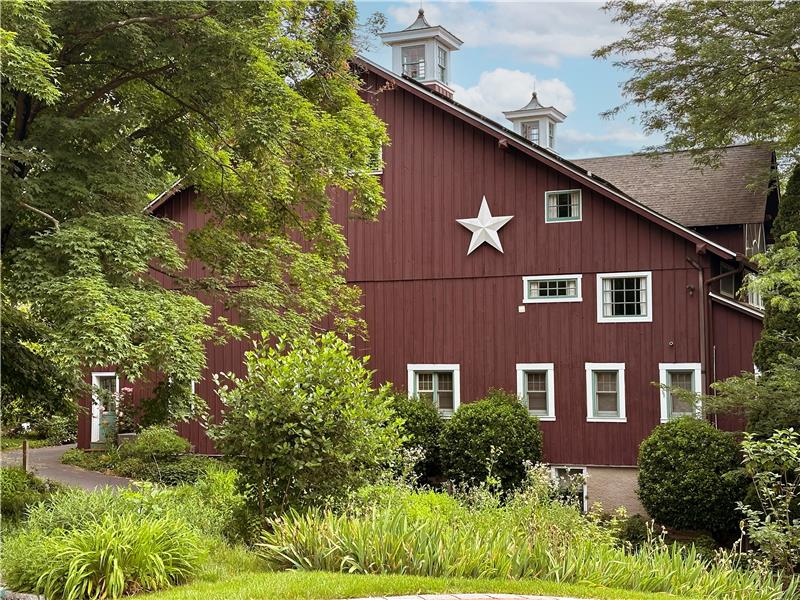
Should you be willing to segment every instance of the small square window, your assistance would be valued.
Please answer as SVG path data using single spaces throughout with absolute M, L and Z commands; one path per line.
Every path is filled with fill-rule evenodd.
M 545 197 L 545 221 L 549 223 L 555 222 L 572 221 L 580 221 L 582 218 L 582 203 L 581 190 L 566 190 L 562 191 L 556 191 L 546 192 Z
M 581 301 L 581 275 L 561 275 L 557 276 L 531 276 L 523 277 L 524 293 L 523 302 L 527 303 L 546 302 L 572 302 Z
M 459 404 L 458 395 L 459 365 L 408 365 L 409 385 L 408 389 L 411 395 L 415 395 L 428 401 L 436 408 L 442 416 L 451 416 Z
M 544 421 L 555 421 L 554 398 L 554 368 L 553 363 L 519 363 L 516 365 L 517 371 L 517 394 L 521 402 L 528 409 L 530 414 Z
M 624 363 L 586 363 L 587 409 L 587 421 L 603 421 L 622 422 L 626 421 L 625 406 Z
M 686 390 L 699 394 L 701 365 L 697 363 L 660 363 L 659 368 L 659 382 L 662 387 L 661 392 L 661 422 L 666 422 L 671 419 L 687 416 L 701 417 L 702 412 L 698 402 L 693 402 L 672 389 Z
M 597 275 L 598 311 L 598 322 L 652 322 L 651 306 L 652 306 L 651 272 L 637 272 L 635 273 L 609 273 Z

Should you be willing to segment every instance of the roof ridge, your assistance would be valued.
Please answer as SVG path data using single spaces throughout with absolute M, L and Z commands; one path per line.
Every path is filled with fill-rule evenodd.
M 569 159 L 575 162 L 586 160 L 592 160 L 606 158 L 612 158 L 652 156 L 659 156 L 690 153 L 696 150 L 691 149 L 685 149 L 683 150 L 664 150 L 652 152 L 648 152 L 644 151 L 610 155 L 595 156 Z M 734 144 L 723 146 L 718 146 L 707 148 L 703 150 L 699 150 L 699 152 L 710 152 L 716 150 L 726 150 L 734 148 L 755 147 L 764 146 L 768 144 L 767 142 L 750 142 L 748 143 Z

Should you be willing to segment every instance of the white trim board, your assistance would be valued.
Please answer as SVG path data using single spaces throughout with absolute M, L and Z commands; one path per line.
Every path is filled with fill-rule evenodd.
M 97 397 L 93 390 L 91 398 L 90 442 L 100 442 L 100 428 L 101 406 L 97 399 Z M 115 393 L 119 396 L 120 388 L 120 379 L 117 373 L 113 371 L 102 371 L 100 372 L 91 372 L 91 382 L 92 388 L 98 387 L 97 382 L 98 378 L 103 377 L 115 377 Z
M 659 382 L 660 386 L 668 385 L 667 376 L 668 371 L 692 371 L 692 380 L 695 393 L 699 395 L 701 392 L 701 371 L 702 365 L 699 363 L 659 363 Z M 669 391 L 662 386 L 660 389 L 660 419 L 661 423 L 665 423 L 669 421 Z M 702 418 L 702 408 L 698 399 L 695 403 L 695 418 Z
M 622 272 L 596 273 L 596 295 L 597 323 L 630 323 L 653 322 L 653 279 L 651 271 L 636 271 L 632 272 Z M 647 314 L 643 316 L 613 316 L 607 317 L 603 315 L 603 288 L 602 283 L 604 279 L 633 278 L 642 278 L 643 276 L 646 280 L 646 300 Z

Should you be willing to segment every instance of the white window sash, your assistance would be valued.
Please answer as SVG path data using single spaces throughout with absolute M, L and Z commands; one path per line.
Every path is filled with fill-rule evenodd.
M 545 223 L 579 222 L 582 221 L 583 214 L 582 197 L 582 189 L 567 189 L 565 190 L 554 190 L 546 191 L 544 195 Z M 564 193 L 577 194 L 577 202 L 571 202 L 571 206 L 574 203 L 577 214 L 573 216 L 567 217 L 550 217 L 550 198 Z
M 625 363 L 589 363 L 585 363 L 586 381 L 587 422 L 623 423 L 627 422 L 626 413 L 625 384 Z M 595 394 L 594 385 L 594 373 L 597 371 L 617 371 L 617 389 L 618 415 L 611 417 L 596 416 L 594 408 L 594 398 Z
M 699 395 L 702 391 L 701 367 L 701 363 L 659 363 L 659 383 L 661 387 L 660 392 L 660 419 L 661 423 L 667 423 L 670 419 L 671 409 L 670 405 L 671 399 L 671 395 L 669 390 L 662 386 L 670 386 L 670 380 L 669 373 L 675 371 L 692 372 L 693 375 L 692 380 L 694 392 L 698 395 L 698 400 L 695 402 L 694 413 L 695 418 L 702 418 L 702 405 L 699 399 Z
M 566 302 L 582 302 L 582 274 L 569 274 L 567 275 L 555 275 L 525 276 L 522 278 L 523 282 L 523 303 L 543 303 Z M 533 297 L 529 296 L 529 292 L 530 282 L 542 281 L 565 280 L 572 280 L 576 280 L 576 296 L 569 296 Z
M 407 389 L 410 397 L 416 396 L 416 375 L 420 372 L 429 372 L 433 373 L 446 372 L 452 372 L 453 380 L 453 409 L 439 410 L 440 415 L 445 418 L 450 418 L 460 405 L 460 364 L 407 364 Z
M 598 273 L 596 276 L 596 285 L 597 323 L 616 323 L 649 322 L 653 322 L 653 280 L 651 271 L 639 271 L 636 272 Z M 644 296 L 644 301 L 646 305 L 644 308 L 645 315 L 619 316 L 606 316 L 604 313 L 604 292 L 611 290 L 610 281 L 606 284 L 606 280 L 624 278 L 644 278 L 645 291 Z

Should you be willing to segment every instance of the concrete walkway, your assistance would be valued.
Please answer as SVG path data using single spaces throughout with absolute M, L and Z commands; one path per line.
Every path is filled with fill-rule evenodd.
M 68 485 L 78 487 L 88 490 L 109 486 L 113 488 L 126 488 L 131 486 L 131 480 L 125 478 L 82 469 L 69 465 L 61 464 L 61 457 L 68 449 L 75 448 L 75 444 L 29 449 L 28 458 L 28 470 L 40 477 L 53 480 Z M 21 466 L 22 450 L 14 450 L 0 453 L 0 460 L 3 466 Z

